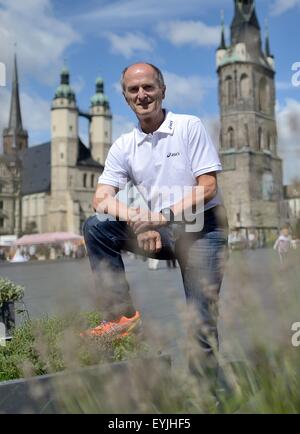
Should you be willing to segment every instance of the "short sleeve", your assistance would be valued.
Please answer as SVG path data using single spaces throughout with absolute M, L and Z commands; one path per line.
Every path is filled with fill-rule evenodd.
M 222 168 L 218 153 L 212 141 L 200 119 L 195 118 L 189 122 L 188 131 L 188 150 L 187 148 L 188 156 L 190 161 L 193 174 L 196 177 L 203 174 L 211 172 L 218 172 L 222 171 Z
M 103 172 L 98 179 L 98 183 L 111 185 L 121 190 L 124 189 L 129 179 L 127 167 L 125 160 L 125 156 L 121 148 L 120 143 L 116 142 L 111 146 L 105 162 L 105 167 Z

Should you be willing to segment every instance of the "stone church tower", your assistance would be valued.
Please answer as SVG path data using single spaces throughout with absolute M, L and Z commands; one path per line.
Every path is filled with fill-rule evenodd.
M 221 119 L 220 146 L 220 154 L 224 170 L 220 176 L 219 181 L 228 213 L 230 228 L 242 231 L 244 236 L 248 236 L 249 231 L 255 232 L 259 238 L 261 245 L 274 237 L 281 223 L 280 218 L 280 208 L 283 194 L 282 175 L 282 163 L 277 154 L 277 133 L 275 115 L 275 86 L 274 82 L 275 70 L 274 58 L 270 52 L 269 37 L 266 35 L 265 50 L 262 49 L 261 32 L 255 9 L 255 0 L 234 0 L 234 16 L 231 26 L 231 41 L 230 46 L 226 46 L 223 24 L 220 47 L 216 51 L 217 70 L 219 81 L 219 99 Z
M 12 79 L 12 86 L 8 127 L 3 130 L 3 155 L 0 156 L 0 233 L 13 234 L 20 235 L 22 231 L 22 208 L 21 187 L 22 165 L 22 158 L 25 152 L 28 148 L 28 132 L 23 128 L 21 112 L 17 63 L 16 53 L 14 59 Z
M 96 94 L 91 98 L 90 117 L 91 115 L 90 132 L 90 145 L 92 157 L 102 165 L 104 165 L 108 152 L 112 142 L 112 116 L 108 99 L 104 93 L 104 83 L 102 78 L 98 77 L 96 81 Z
M 20 157 L 23 152 L 28 148 L 28 135 L 27 130 L 23 129 L 21 112 L 19 90 L 19 86 L 17 64 L 16 54 L 14 60 L 12 86 L 11 101 L 9 119 L 8 127 L 4 129 L 3 134 L 3 151 L 4 155 L 10 155 L 14 157 Z
M 75 177 L 74 172 L 78 157 L 78 109 L 76 103 L 75 93 L 70 86 L 69 81 L 69 71 L 65 66 L 61 72 L 61 82 L 55 93 L 52 103 L 51 112 L 51 199 L 49 213 L 49 231 L 66 231 L 74 225 L 69 220 L 73 214 L 72 209 L 72 200 L 71 193 L 74 187 Z

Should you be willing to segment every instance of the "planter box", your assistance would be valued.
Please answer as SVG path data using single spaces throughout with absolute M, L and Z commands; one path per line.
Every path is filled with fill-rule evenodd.
M 5 325 L 6 337 L 10 337 L 12 330 L 15 326 L 15 308 L 14 301 L 9 301 L 11 302 L 3 302 L 2 306 L 0 308 L 0 322 L 4 324 Z
M 35 414 L 48 413 L 52 414 L 67 413 L 143 413 L 145 402 L 157 399 L 168 388 L 171 370 L 171 360 L 168 355 L 154 358 L 136 359 L 125 362 L 99 365 L 72 371 L 65 371 L 60 373 L 25 379 L 0 382 L 0 413 L 18 414 L 23 413 L 31 413 Z

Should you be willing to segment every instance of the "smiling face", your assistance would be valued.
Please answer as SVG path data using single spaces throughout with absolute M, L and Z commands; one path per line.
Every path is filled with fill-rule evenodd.
M 165 95 L 165 86 L 160 83 L 158 79 L 157 73 L 153 67 L 147 64 L 136 64 L 129 67 L 124 74 L 123 85 L 123 94 L 128 104 L 135 113 L 140 121 L 149 118 L 156 118 L 162 113 L 162 101 Z

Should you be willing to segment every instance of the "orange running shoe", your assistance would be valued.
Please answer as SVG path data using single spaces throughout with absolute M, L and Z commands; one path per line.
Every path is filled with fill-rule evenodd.
M 119 336 L 123 337 L 127 336 L 136 330 L 141 323 L 140 314 L 137 310 L 135 315 L 129 318 L 125 316 L 123 316 L 117 320 L 109 321 L 103 321 L 96 327 L 88 330 L 80 334 L 80 336 L 94 336 L 98 337 L 103 336 Z

